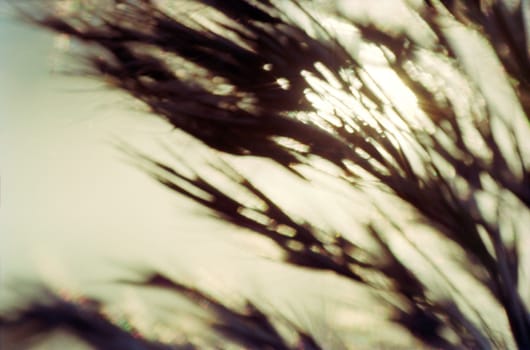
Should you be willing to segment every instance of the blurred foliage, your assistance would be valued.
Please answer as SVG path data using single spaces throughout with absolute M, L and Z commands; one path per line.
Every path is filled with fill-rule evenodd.
M 82 58 L 87 69 L 80 74 L 96 77 L 143 102 L 152 115 L 195 137 L 211 149 L 213 160 L 197 167 L 177 154 L 187 150 L 169 149 L 175 163 L 162 162 L 130 146 L 120 146 L 136 165 L 172 191 L 204 207 L 216 218 L 273 241 L 283 253 L 284 262 L 301 268 L 331 272 L 367 289 L 389 311 L 385 317 L 413 337 L 416 347 L 452 349 L 530 348 L 530 320 L 523 292 L 528 281 L 523 274 L 524 255 L 521 249 L 527 237 L 530 201 L 529 140 L 530 85 L 529 6 L 527 1 L 337 1 L 324 4 L 318 1 L 233 0 L 159 1 L 152 0 L 72 1 L 29 2 L 18 7 L 22 19 L 81 41 L 88 47 Z M 3 328 L 25 327 L 25 336 L 33 336 L 57 327 L 66 328 L 97 349 L 205 348 L 318 349 L 330 346 L 286 318 L 274 320 L 271 313 L 250 301 L 239 311 L 207 293 L 155 271 L 127 284 L 173 291 L 212 313 L 214 320 L 208 326 L 230 345 L 184 342 L 177 344 L 150 343 L 119 328 L 100 314 L 97 300 L 84 305 L 51 296 L 46 302 L 33 302 L 3 317 Z M 374 200 L 378 219 L 361 223 L 361 232 L 370 245 L 291 213 L 230 164 L 225 154 L 262 157 L 273 161 L 303 181 L 318 185 L 310 170 L 317 170 Z M 419 236 L 430 234 L 446 244 L 453 269 L 440 264 Z M 504 322 L 484 317 L 484 309 L 503 310 Z M 381 345 L 380 330 L 374 332 L 373 346 L 392 346 L 392 342 Z M 407 251 L 420 257 L 421 263 L 407 260 Z M 471 295 L 462 282 L 470 280 L 475 291 Z M 222 185 L 212 179 L 219 176 L 225 179 Z M 406 208 L 408 214 L 388 207 Z M 480 304 L 484 297 L 491 306 Z

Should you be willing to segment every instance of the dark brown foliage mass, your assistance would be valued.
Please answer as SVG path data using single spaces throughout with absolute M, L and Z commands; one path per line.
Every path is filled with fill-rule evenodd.
M 426 1 L 419 7 L 407 6 L 432 37 L 425 43 L 406 30 L 391 30 L 374 20 L 360 20 L 339 6 L 318 7 L 320 2 L 259 0 L 201 1 L 108 0 L 79 2 L 78 9 L 63 13 L 49 11 L 48 1 L 21 7 L 22 17 L 39 26 L 72 36 L 90 47 L 85 56 L 87 72 L 143 102 L 151 112 L 221 153 L 268 158 L 305 181 L 312 181 L 305 168 L 320 168 L 357 190 L 369 182 L 412 210 L 418 223 L 432 228 L 463 253 L 457 262 L 504 311 L 511 334 L 499 334 L 497 327 L 481 317 L 480 305 L 473 305 L 473 297 L 460 295 L 451 278 L 433 263 L 432 271 L 446 280 L 449 290 L 444 298 L 434 296 L 431 285 L 398 255 L 383 227 L 391 227 L 394 234 L 406 236 L 403 225 L 390 216 L 383 223 L 367 222 L 363 232 L 373 244 L 369 250 L 341 233 L 327 232 L 310 221 L 294 217 L 251 181 L 220 158 L 200 170 L 176 158 L 176 165 L 163 163 L 127 145 L 122 148 L 138 166 L 169 189 L 201 205 L 220 219 L 272 240 L 284 252 L 285 262 L 299 267 L 328 271 L 395 299 L 382 301 L 394 310 L 390 318 L 427 348 L 530 348 L 530 315 L 520 292 L 521 260 L 519 242 L 524 240 L 524 229 L 500 223 L 529 215 L 530 199 L 529 151 L 520 136 L 529 130 L 530 96 L 530 53 L 524 2 L 514 8 L 501 1 Z M 287 342 L 264 310 L 250 302 L 244 310 L 234 310 L 209 295 L 155 272 L 138 281 L 126 281 L 140 287 L 164 288 L 184 296 L 215 314 L 211 327 L 233 344 L 259 349 L 320 349 L 318 340 L 292 324 L 297 340 Z M 91 309 L 52 298 L 49 303 L 34 303 L 3 318 L 5 328 L 25 323 L 38 325 L 31 333 L 64 326 L 98 349 L 130 349 L 129 345 L 114 345 L 131 337 Z M 500 79 L 506 75 L 521 114 L 504 118 L 485 88 L 472 76 L 451 26 L 482 35 L 498 56 Z M 377 49 L 387 65 L 413 94 L 419 109 L 418 116 L 409 116 L 388 96 L 384 81 L 378 81 L 360 57 L 341 40 L 340 34 L 321 20 L 324 15 L 356 30 L 357 40 Z M 452 91 L 431 82 L 439 74 L 424 62 L 428 55 L 468 83 L 458 87 L 468 107 L 463 113 Z M 207 173 L 215 171 L 249 195 L 246 202 L 211 181 Z M 493 218 L 482 210 L 478 198 L 484 192 L 496 199 Z M 132 339 L 139 349 L 174 348 Z M 315 98 L 333 107 L 328 111 L 321 112 Z M 416 247 L 429 263 L 427 247 Z M 193 344 L 179 344 L 174 347 L 193 348 Z M 514 227 L 509 240 L 506 227 Z M 201 14 L 191 16 L 185 7 Z

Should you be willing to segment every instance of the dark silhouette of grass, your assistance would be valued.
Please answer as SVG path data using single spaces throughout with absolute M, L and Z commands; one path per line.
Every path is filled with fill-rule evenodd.
M 457 278 L 430 259 L 429 248 L 408 242 L 446 285 L 445 297 L 436 297 L 436 287 L 400 256 L 388 239 L 391 234 L 408 237 L 404 224 L 386 212 L 380 222 L 367 222 L 363 233 L 373 244 L 369 250 L 343 234 L 326 230 L 308 220 L 294 217 L 221 157 L 200 170 L 176 157 L 176 165 L 163 163 L 129 146 L 121 147 L 138 166 L 169 189 L 201 205 L 218 218 L 271 240 L 284 251 L 285 263 L 314 270 L 329 271 L 368 288 L 393 310 L 391 319 L 428 348 L 459 349 L 530 348 L 530 316 L 520 288 L 521 265 L 520 242 L 529 229 L 518 228 L 517 219 L 529 215 L 530 199 L 529 152 L 521 135 L 529 135 L 530 75 L 528 24 L 522 4 L 512 8 L 502 1 L 426 1 L 419 8 L 407 7 L 428 38 L 418 39 L 418 33 L 405 28 L 392 28 L 367 15 L 358 19 L 355 8 L 327 7 L 325 15 L 354 27 L 360 36 L 356 40 L 371 43 L 388 66 L 414 95 L 421 113 L 409 116 L 388 93 L 387 81 L 378 80 L 356 52 L 346 45 L 339 32 L 323 22 L 316 3 L 308 1 L 177 1 L 176 11 L 149 0 L 112 1 L 101 4 L 88 1 L 70 13 L 56 13 L 44 2 L 21 8 L 22 17 L 44 28 L 70 35 L 91 47 L 85 58 L 88 75 L 93 75 L 145 103 L 154 116 L 160 117 L 221 153 L 268 158 L 298 176 L 301 181 L 312 181 L 305 169 L 327 164 L 326 172 L 357 190 L 370 183 L 413 211 L 418 225 L 428 226 L 462 255 L 455 263 L 481 287 L 476 293 L 490 294 L 493 303 L 504 310 L 511 334 L 500 334 L 496 325 L 485 319 L 473 296 L 461 293 Z M 125 281 L 137 286 L 169 289 L 210 310 L 217 319 L 210 327 L 231 343 L 255 349 L 321 349 L 318 339 L 289 323 L 297 335 L 294 343 L 284 339 L 267 313 L 249 302 L 245 310 L 235 310 L 203 292 L 155 272 L 138 281 Z M 27 334 L 36 334 L 54 327 L 65 327 L 98 349 L 130 349 L 134 341 L 137 348 L 174 348 L 133 338 L 97 313 L 92 302 L 90 308 L 53 298 L 47 303 L 34 303 L 3 317 L 3 327 L 34 323 Z M 488 71 L 490 82 L 505 81 L 514 97 L 507 117 L 482 79 L 473 73 L 464 49 L 480 34 L 499 58 L 499 68 Z M 208 178 L 213 169 L 250 196 L 247 203 Z M 486 195 L 493 199 L 494 215 L 484 210 L 481 198 Z M 332 105 L 331 111 L 320 111 L 315 96 Z M 190 16 L 186 6 L 193 5 L 202 15 Z M 463 107 L 457 104 L 459 96 L 468 104 Z M 179 344 L 174 347 L 192 348 L 194 344 Z M 450 90 L 451 78 L 459 91 Z M 477 57 L 476 66 L 485 58 Z

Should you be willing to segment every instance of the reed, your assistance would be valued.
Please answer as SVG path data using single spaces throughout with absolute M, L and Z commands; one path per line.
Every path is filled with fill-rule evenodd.
M 424 348 L 462 349 L 530 348 L 530 323 L 524 263 L 530 208 L 530 54 L 529 37 L 530 9 L 527 1 L 406 1 L 384 2 L 340 1 L 333 2 L 274 0 L 191 1 L 112 0 L 104 1 L 71 1 L 78 6 L 60 12 L 47 1 L 20 5 L 21 18 L 34 24 L 76 38 L 88 48 L 83 57 L 86 69 L 82 74 L 93 76 L 143 102 L 154 118 L 161 118 L 205 144 L 216 157 L 202 167 L 191 164 L 178 156 L 179 149 L 173 149 L 175 163 L 162 162 L 128 145 L 121 147 L 134 163 L 171 191 L 200 205 L 216 218 L 274 242 L 284 255 L 284 263 L 316 271 L 328 271 L 365 288 L 390 310 L 389 319 Z M 337 232 L 289 212 L 249 178 L 238 171 L 223 154 L 270 159 L 302 181 L 316 184 L 314 169 L 366 197 L 380 213 L 376 220 L 364 221 L 359 232 L 370 245 L 361 244 L 345 232 Z M 232 345 L 258 349 L 325 349 L 317 337 L 286 320 L 280 321 L 296 335 L 286 338 L 264 308 L 249 302 L 242 310 L 233 308 L 202 291 L 155 271 L 129 283 L 172 291 L 207 309 L 216 317 L 210 328 Z M 68 329 L 97 349 L 225 348 L 217 344 L 162 344 L 132 337 L 99 314 L 97 301 L 83 304 L 67 302 L 51 295 L 45 303 L 31 303 L 3 316 L 3 328 L 31 324 L 29 336 L 58 327 Z M 483 304 L 460 285 L 465 278 L 476 285 L 476 292 L 501 311 L 498 323 L 483 316 Z M 418 235 L 430 235 L 450 248 L 446 257 L 457 270 L 438 264 L 432 246 L 425 245 Z M 420 257 L 423 272 L 406 259 L 395 243 L 397 238 Z M 411 110 L 397 94 L 403 92 L 415 103 Z M 211 179 L 212 171 L 225 178 L 226 188 Z M 387 209 L 392 206 L 405 208 L 407 214 Z M 389 15 L 386 6 L 394 6 L 396 12 Z M 373 346 L 382 346 L 374 335 Z

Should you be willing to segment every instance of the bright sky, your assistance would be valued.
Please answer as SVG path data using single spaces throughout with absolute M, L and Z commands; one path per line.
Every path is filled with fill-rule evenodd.
M 125 137 L 129 135 L 141 137 L 154 132 L 156 128 L 142 132 L 119 125 L 120 99 L 99 92 L 101 85 L 79 79 L 63 77 L 51 72 L 53 61 L 59 58 L 53 48 L 52 35 L 24 27 L 3 19 L 0 23 L 2 39 L 2 82 L 0 86 L 1 130 L 2 209 L 0 213 L 2 229 L 2 257 L 5 262 L 3 272 L 8 275 L 15 269 L 28 268 L 44 256 L 50 255 L 59 259 L 71 255 L 80 258 L 79 254 L 93 254 L 93 248 L 105 255 L 105 249 L 100 240 L 93 246 L 83 244 L 83 251 L 70 249 L 90 237 L 107 236 L 110 244 L 114 239 L 110 232 L 129 231 L 129 235 L 134 236 L 135 230 L 141 230 L 142 218 L 155 223 L 160 215 L 145 203 L 149 200 L 160 200 L 161 191 L 142 176 L 118 160 L 118 155 L 110 146 L 110 133 Z M 125 200 L 134 189 L 140 192 L 144 200 Z M 129 223 L 124 228 L 121 222 Z

